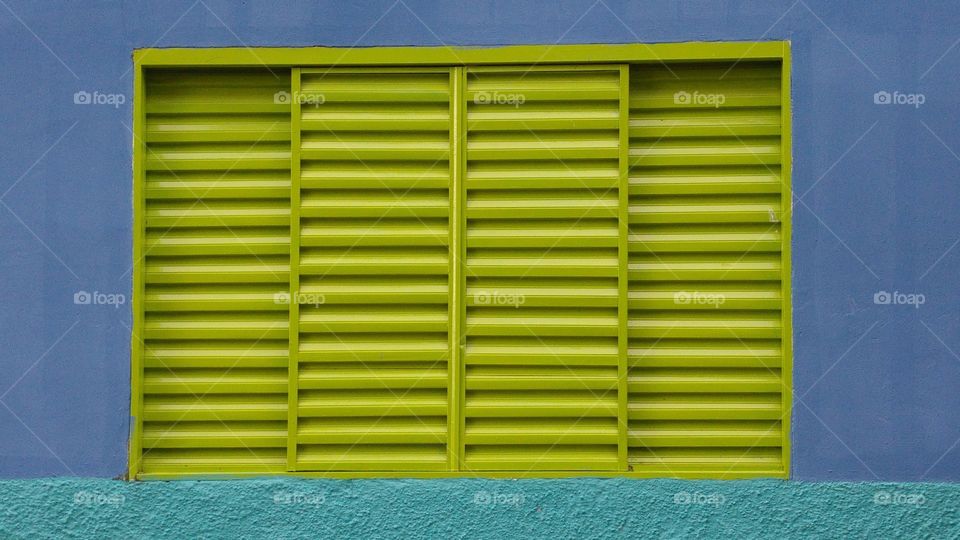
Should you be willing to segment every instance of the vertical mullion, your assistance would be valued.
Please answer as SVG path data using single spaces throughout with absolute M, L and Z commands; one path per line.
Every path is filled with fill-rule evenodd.
M 629 187 L 629 65 L 620 65 L 619 123 L 619 178 L 618 193 L 619 197 L 618 242 L 618 426 L 618 461 L 621 471 L 628 471 L 628 465 L 628 329 L 629 287 L 628 258 Z
M 461 118 L 462 101 L 461 68 L 454 67 L 450 69 L 450 156 L 449 160 L 450 172 L 450 181 L 448 193 L 450 209 L 448 224 L 450 239 L 448 280 L 449 284 L 450 355 L 448 365 L 449 380 L 448 397 L 448 443 L 449 471 L 460 471 L 461 455 L 461 430 L 462 418 L 460 413 L 462 365 L 462 329 L 461 306 L 463 302 L 463 292 L 461 287 L 462 259 L 461 254 L 462 230 L 460 217 L 463 210 L 461 204 L 462 165 L 460 132 L 462 127 Z
M 467 84 L 467 67 L 456 68 L 457 76 L 456 99 L 458 110 L 457 117 L 458 127 L 457 131 L 458 147 L 457 157 L 459 185 L 457 191 L 458 221 L 457 225 L 459 242 L 459 248 L 457 254 L 459 267 L 461 271 L 459 275 L 458 290 L 460 301 L 458 316 L 460 332 L 458 339 L 459 356 L 461 363 L 459 376 L 458 403 L 457 417 L 459 429 L 459 452 L 458 470 L 465 470 L 465 432 L 466 352 L 466 293 L 467 255 L 466 240 L 467 223 L 465 210 L 467 202 L 466 176 L 467 172 L 467 104 L 466 100 Z
M 790 447 L 792 404 L 792 311 L 791 284 L 791 240 L 792 202 L 791 171 L 792 166 L 791 131 L 791 75 L 790 46 L 788 42 L 783 44 L 783 55 L 781 65 L 781 240 L 781 345 L 782 349 L 781 376 L 782 410 L 781 422 L 782 430 L 781 441 L 783 472 L 784 477 L 790 477 Z
M 290 152 L 291 156 L 290 179 L 291 183 L 290 200 L 290 245 L 289 260 L 288 347 L 288 412 L 287 471 L 296 471 L 297 455 L 298 384 L 299 369 L 298 364 L 299 340 L 299 304 L 297 300 L 299 292 L 300 228 L 300 112 L 300 68 L 291 68 L 291 83 Z
M 134 216 L 132 249 L 133 253 L 133 278 L 131 299 L 132 319 L 131 354 L 131 423 L 129 447 L 128 479 L 134 480 L 140 472 L 142 457 L 143 406 L 143 357 L 144 345 L 142 341 L 144 320 L 143 299 L 145 293 L 144 264 L 145 218 L 145 154 L 146 150 L 145 131 L 146 117 L 144 71 L 142 64 L 137 60 L 134 67 L 133 142 L 133 194 Z

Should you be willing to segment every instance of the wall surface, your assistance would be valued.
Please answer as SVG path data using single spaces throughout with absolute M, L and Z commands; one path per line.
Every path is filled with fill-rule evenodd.
M 195 0 L 153 2 L 0 0 L 0 126 L 0 299 L 0 477 L 90 476 L 113 477 L 123 473 L 128 425 L 131 262 L 131 51 L 138 47 L 456 45 L 655 42 L 703 40 L 792 40 L 794 64 L 794 264 L 795 404 L 792 477 L 801 480 L 960 481 L 960 356 L 960 294 L 954 282 L 960 268 L 960 123 L 960 92 L 955 75 L 960 67 L 960 5 L 949 1 L 904 4 L 888 0 L 868 3 L 818 0 L 752 1 L 484 0 L 454 1 L 389 0 L 304 2 Z M 389 508 L 368 508 L 366 517 L 343 513 L 342 524 L 380 520 L 389 524 Z M 144 505 L 140 516 L 162 528 L 176 510 Z M 557 518 L 558 509 L 535 510 L 529 505 L 515 526 Z M 125 299 L 124 305 L 74 303 L 74 294 L 99 292 L 101 301 Z M 638 526 L 646 516 L 625 513 L 602 527 Z M 440 530 L 451 527 L 439 507 L 421 516 Z M 875 93 L 884 91 L 907 103 L 875 104 Z M 87 92 L 104 103 L 74 104 L 76 92 Z M 232 512 L 253 524 L 260 518 L 237 504 Z M 900 292 L 889 305 L 874 301 L 881 291 Z M 592 503 L 580 506 L 571 501 L 562 511 L 588 512 Z M 700 527 L 724 527 L 723 522 L 699 517 Z M 414 513 L 415 499 L 392 503 Z M 180 488 L 205 498 L 204 487 Z M 790 494 L 821 488 L 790 487 Z M 809 528 L 824 524 L 802 519 Z
M 953 484 L 843 484 L 770 481 L 690 482 L 671 480 L 569 480 L 533 481 L 446 480 L 412 481 L 369 480 L 360 482 L 279 480 L 236 482 L 154 482 L 140 483 L 87 479 L 0 481 L 4 504 L 0 506 L 0 537 L 169 538 L 529 538 L 587 538 L 610 537 L 647 538 L 955 538 L 960 527 L 960 486 Z

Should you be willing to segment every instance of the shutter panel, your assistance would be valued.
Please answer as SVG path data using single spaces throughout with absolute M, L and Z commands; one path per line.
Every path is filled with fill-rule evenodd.
M 144 276 L 143 473 L 188 472 L 277 472 L 285 470 L 287 399 L 287 306 L 274 302 L 274 295 L 288 290 L 290 121 L 288 105 L 275 103 L 274 93 L 289 88 L 289 72 L 281 70 L 151 70 L 146 75 L 145 238 Z
M 466 284 L 464 454 L 465 470 L 616 470 L 618 453 L 617 394 L 618 358 L 618 294 L 619 68 L 549 67 L 491 68 L 468 68 L 466 86 Z
M 450 358 L 450 292 L 451 77 L 449 69 L 360 69 L 302 70 L 299 99 L 301 136 L 299 291 L 306 300 L 318 299 L 317 305 L 299 305 L 299 358 L 296 451 L 296 470 L 447 470 L 448 362 Z
M 788 116 L 781 104 L 789 85 L 780 61 L 730 61 L 632 65 L 181 69 L 153 67 L 138 72 L 137 132 L 145 143 L 135 145 L 138 223 L 134 335 L 144 343 L 133 350 L 135 433 L 130 472 L 149 478 L 167 478 L 186 473 L 387 473 L 502 472 L 512 474 L 564 472 L 696 477 L 784 476 L 788 461 L 789 357 L 789 205 Z
M 782 470 L 782 312 L 781 280 L 785 278 L 782 256 L 780 63 L 684 64 L 637 66 L 631 72 L 630 120 L 629 407 L 629 462 L 634 470 L 668 475 L 698 473 L 717 476 L 740 472 L 776 473 Z

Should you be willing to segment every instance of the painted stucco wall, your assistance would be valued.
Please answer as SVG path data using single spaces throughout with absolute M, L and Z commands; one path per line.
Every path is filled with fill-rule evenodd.
M 801 480 L 960 480 L 960 357 L 960 294 L 955 284 L 960 264 L 960 198 L 959 49 L 960 5 L 947 0 L 905 4 L 888 0 L 867 3 L 818 0 L 752 1 L 484 0 L 452 1 L 396 0 L 285 2 L 265 0 L 173 0 L 160 2 L 3 0 L 0 4 L 0 127 L 0 363 L 0 477 L 86 476 L 111 478 L 124 472 L 128 416 L 130 305 L 76 305 L 73 296 L 80 291 L 129 296 L 131 288 L 131 50 L 149 46 L 474 45 L 788 39 L 793 42 L 795 203 L 793 253 L 795 361 L 794 478 Z M 543 520 L 555 523 L 562 512 L 587 512 L 594 500 L 571 494 L 561 509 L 524 507 L 518 528 Z M 645 502 L 637 500 L 601 527 L 646 523 Z M 880 291 L 923 295 L 923 305 L 874 303 Z M 113 95 L 113 104 L 74 104 L 77 91 Z M 370 506 L 367 517 L 342 515 L 345 528 L 354 520 L 389 520 L 390 510 Z M 916 102 L 923 95 L 923 104 L 874 104 L 875 93 L 883 91 Z M 431 524 L 457 531 L 437 507 L 424 513 Z M 166 510 L 144 508 L 144 518 L 169 527 Z M 418 502 L 407 495 L 390 504 L 416 515 Z M 162 486 L 128 488 L 150 497 Z M 723 527 L 723 523 L 697 518 L 703 527 Z M 202 488 L 176 487 L 206 498 Z M 791 486 L 789 494 L 821 488 Z
M 0 482 L 0 537 L 37 538 L 74 536 L 92 538 L 409 538 L 586 538 L 609 537 L 642 538 L 945 538 L 960 535 L 960 486 L 953 484 L 842 484 L 771 481 L 693 482 L 666 480 L 558 480 L 542 481 L 436 480 L 296 481 L 194 482 L 190 481 L 133 483 L 104 480 L 60 479 Z

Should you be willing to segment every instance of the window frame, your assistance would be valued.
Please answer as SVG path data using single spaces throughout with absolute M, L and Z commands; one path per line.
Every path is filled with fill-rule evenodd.
M 450 47 L 382 47 L 360 48 L 318 47 L 290 48 L 144 48 L 133 51 L 133 84 L 134 88 L 132 137 L 133 199 L 131 374 L 130 428 L 127 479 L 220 478 L 262 476 L 262 473 L 141 473 L 143 421 L 142 417 L 144 368 L 141 335 L 143 329 L 145 204 L 144 194 L 146 141 L 145 70 L 153 68 L 275 67 L 279 68 L 480 66 L 484 65 L 617 64 L 654 64 L 672 62 L 706 62 L 777 61 L 781 63 L 781 207 L 783 213 L 781 239 L 782 273 L 781 277 L 782 303 L 782 457 L 783 471 L 778 474 L 759 474 L 752 472 L 730 472 L 725 478 L 763 477 L 790 478 L 792 395 L 792 313 L 791 282 L 792 160 L 791 57 L 789 41 L 765 41 L 761 42 L 695 42 L 646 44 L 532 45 L 470 48 Z M 372 471 L 333 472 L 287 471 L 279 476 L 338 478 L 441 478 L 475 476 L 498 478 L 517 478 L 518 472 L 487 472 L 444 471 L 440 472 Z M 550 478 L 586 476 L 643 478 L 662 477 L 662 473 L 638 471 L 535 471 L 524 473 L 523 477 Z M 714 474 L 693 471 L 677 473 L 681 478 L 715 478 Z

